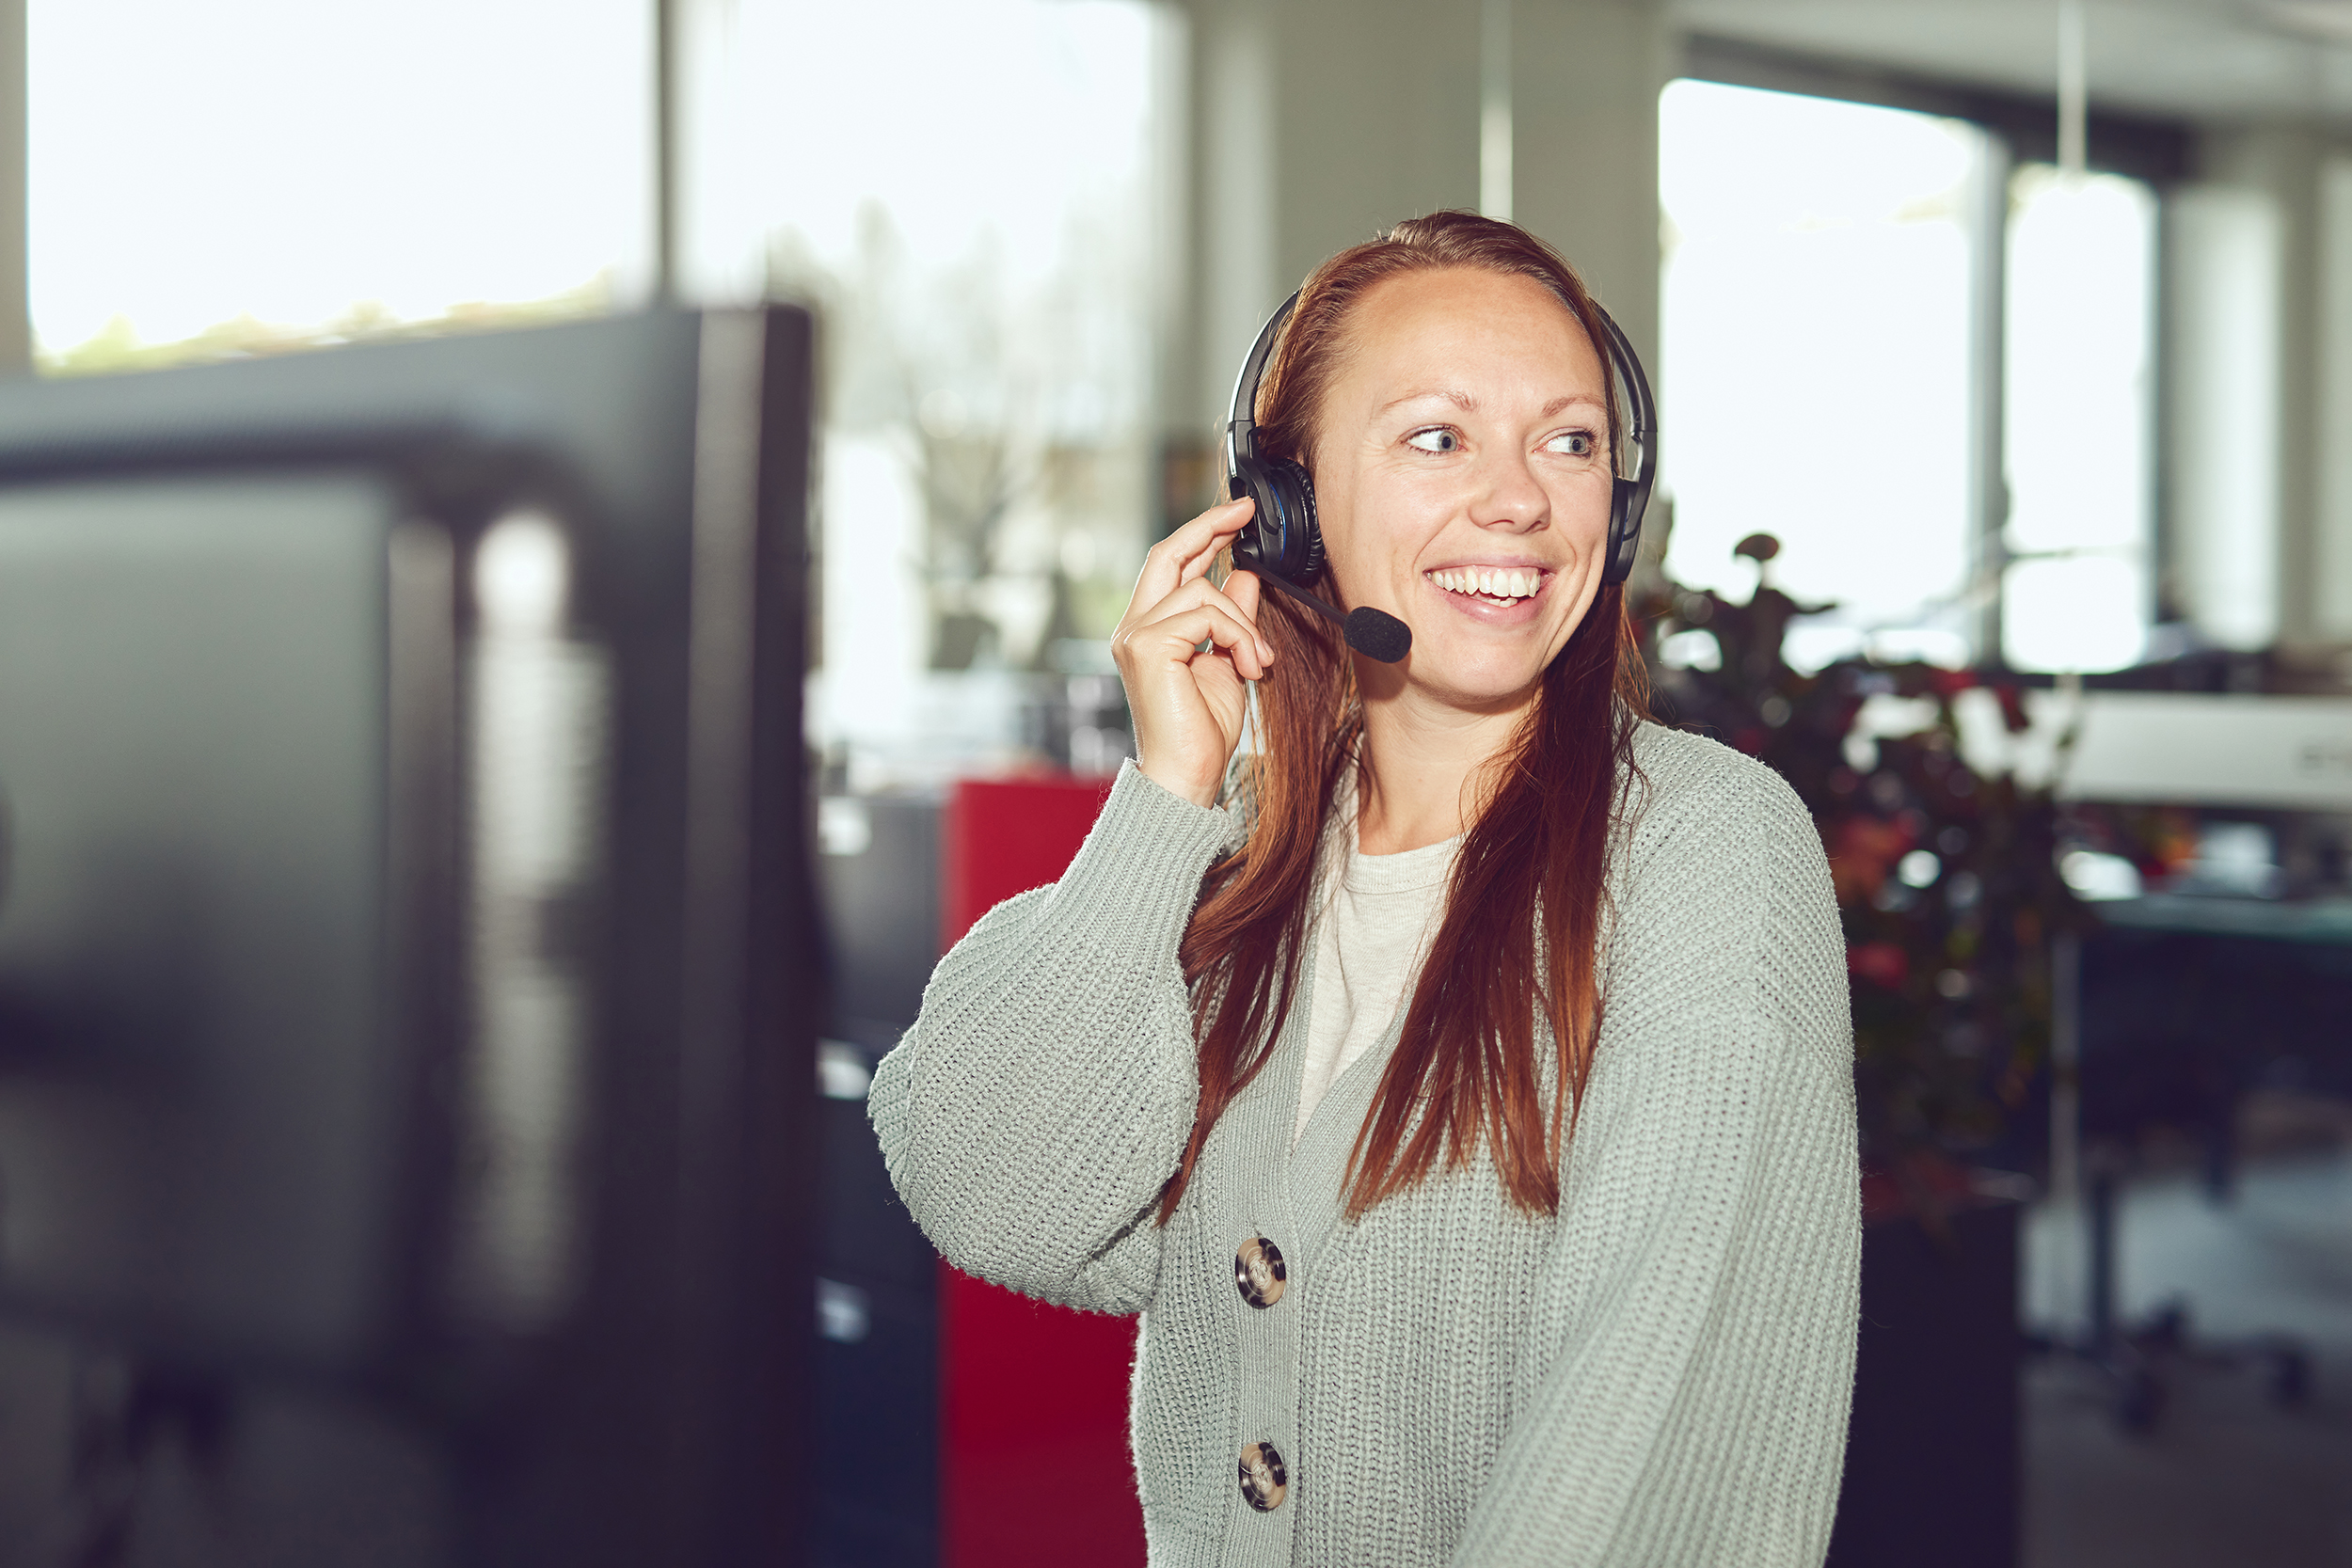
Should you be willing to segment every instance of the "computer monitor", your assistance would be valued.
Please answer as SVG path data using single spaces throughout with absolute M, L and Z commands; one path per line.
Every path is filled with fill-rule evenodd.
M 453 1471 L 452 1561 L 796 1561 L 811 1317 L 809 1123 L 817 1002 L 800 735 L 811 369 L 808 317 L 777 309 L 637 316 L 498 335 L 412 341 L 135 376 L 0 386 L 0 1313 L 226 1387 L 276 1381 L 342 1389 L 431 1434 Z

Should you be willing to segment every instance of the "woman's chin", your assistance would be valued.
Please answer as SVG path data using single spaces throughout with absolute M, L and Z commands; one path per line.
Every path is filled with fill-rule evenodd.
M 1426 650 L 1417 643 L 1406 671 L 1406 684 L 1441 705 L 1467 712 L 1486 713 L 1517 709 L 1530 700 L 1540 683 L 1545 663 L 1540 647 L 1510 651 L 1481 649 L 1472 657 L 1440 644 Z

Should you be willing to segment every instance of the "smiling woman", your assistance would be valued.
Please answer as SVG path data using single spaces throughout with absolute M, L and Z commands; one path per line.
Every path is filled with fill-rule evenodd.
M 1212 565 L 1250 519 L 1249 499 L 1210 510 L 1152 550 L 1115 643 L 1140 749 L 1064 879 L 999 906 L 939 966 L 915 1028 L 877 1071 L 869 1104 L 896 1184 L 933 1242 L 959 1266 L 1049 1301 L 1145 1316 L 1135 1379 L 1134 1444 L 1152 1563 L 1818 1564 L 1836 1495 L 1853 1356 L 1859 1243 L 1849 1017 L 1828 867 L 1806 814 L 1776 775 L 1725 748 L 1645 722 L 1619 586 L 1607 580 L 1620 465 L 1602 319 L 1566 262 L 1507 223 L 1440 213 L 1334 257 L 1304 284 L 1256 406 L 1258 451 L 1298 467 L 1326 546 L 1301 590 L 1407 621 L 1411 652 L 1392 664 L 1350 652 L 1325 620 Z M 1261 745 L 1238 768 L 1232 759 L 1253 705 Z

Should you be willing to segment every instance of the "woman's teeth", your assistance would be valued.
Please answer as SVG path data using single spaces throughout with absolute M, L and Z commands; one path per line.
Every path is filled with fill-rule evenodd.
M 1463 568 L 1433 571 L 1425 575 L 1438 586 L 1449 592 L 1487 596 L 1506 600 L 1532 596 L 1540 587 L 1543 574 L 1537 569 L 1492 568 Z

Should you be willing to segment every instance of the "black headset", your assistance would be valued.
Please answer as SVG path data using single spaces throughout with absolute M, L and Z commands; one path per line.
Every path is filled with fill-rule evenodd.
M 1307 589 L 1326 564 L 1311 478 L 1305 467 L 1289 459 L 1263 459 L 1256 451 L 1254 413 L 1260 382 L 1278 338 L 1299 298 L 1295 292 L 1276 309 L 1261 330 L 1238 375 L 1224 448 L 1229 499 L 1252 498 L 1253 515 L 1232 545 L 1235 564 L 1343 626 L 1349 644 L 1375 658 L 1395 663 L 1410 649 L 1410 630 L 1393 617 L 1366 606 L 1343 617 L 1335 608 Z M 1606 336 L 1608 356 L 1628 407 L 1627 444 L 1636 458 L 1633 477 L 1614 476 L 1603 584 L 1620 584 L 1629 576 L 1638 550 L 1641 527 L 1656 477 L 1658 459 L 1657 423 L 1653 394 L 1640 358 L 1612 317 L 1595 302 L 1593 308 Z

